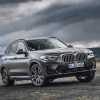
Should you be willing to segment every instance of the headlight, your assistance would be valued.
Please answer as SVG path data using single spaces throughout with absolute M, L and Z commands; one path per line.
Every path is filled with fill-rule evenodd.
M 58 58 L 58 56 L 46 55 L 42 56 L 39 58 L 42 60 L 57 60 Z
M 92 51 L 91 51 L 87 53 L 89 59 L 90 58 L 94 57 L 94 55 Z

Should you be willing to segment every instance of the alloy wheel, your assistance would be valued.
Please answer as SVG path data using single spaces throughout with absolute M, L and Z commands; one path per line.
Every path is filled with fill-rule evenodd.
M 8 79 L 8 75 L 6 69 L 3 69 L 1 74 L 2 78 L 4 84 L 7 84 Z
M 31 68 L 31 79 L 33 84 L 37 86 L 40 86 L 44 81 L 43 69 L 40 67 L 36 65 L 33 65 Z

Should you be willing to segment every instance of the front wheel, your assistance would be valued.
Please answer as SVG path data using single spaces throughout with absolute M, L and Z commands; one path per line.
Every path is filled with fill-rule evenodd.
M 10 80 L 9 76 L 7 72 L 6 68 L 3 68 L 1 72 L 2 81 L 5 87 L 6 86 L 13 86 L 14 84 L 14 80 Z
M 45 73 L 42 67 L 38 64 L 34 64 L 30 69 L 30 77 L 32 82 L 34 86 L 39 87 L 44 86 L 46 83 Z
M 95 72 L 92 72 L 86 75 L 77 75 L 76 78 L 81 82 L 89 82 L 93 80 L 95 76 Z

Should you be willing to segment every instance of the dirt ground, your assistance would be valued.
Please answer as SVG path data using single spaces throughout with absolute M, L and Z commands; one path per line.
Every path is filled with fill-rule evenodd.
M 85 83 L 81 83 L 77 81 L 75 77 L 69 77 L 61 79 L 58 79 L 54 81 L 55 82 L 49 84 L 48 86 L 44 87 L 42 87 L 38 88 L 33 86 L 30 81 L 20 81 L 15 83 L 15 86 L 11 87 L 5 87 L 2 85 L 1 78 L 0 81 L 0 100 L 100 100 L 100 64 L 97 64 L 97 70 L 95 79 L 91 82 Z

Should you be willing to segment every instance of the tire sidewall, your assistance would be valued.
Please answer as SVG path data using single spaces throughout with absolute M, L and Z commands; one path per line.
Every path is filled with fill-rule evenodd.
M 3 78 L 2 77 L 2 81 L 4 85 L 4 86 L 8 86 L 9 85 L 9 81 L 10 79 L 6 68 L 5 68 L 1 71 L 1 75 L 3 70 L 4 71 L 5 70 L 7 74 L 7 81 L 5 83 Z
M 77 79 L 81 82 L 89 82 L 93 80 L 95 76 L 95 72 L 92 72 L 86 75 L 87 76 L 85 79 L 81 79 L 79 75 L 76 76 Z
M 30 69 L 29 74 L 31 81 L 34 86 L 39 87 L 45 86 L 46 82 L 45 70 L 44 69 L 41 65 L 37 64 L 35 64 L 31 66 Z M 32 67 L 36 67 L 34 66 L 40 67 L 42 70 L 44 77 L 43 82 L 39 85 L 34 84 L 34 82 L 32 80 L 31 74 L 32 76 L 31 69 Z

